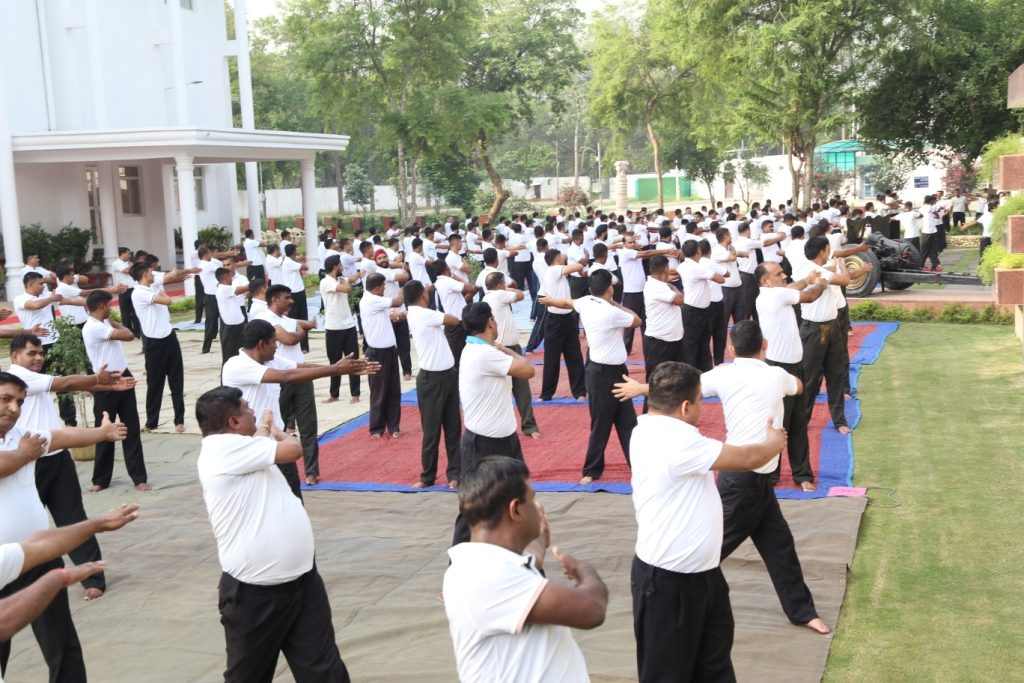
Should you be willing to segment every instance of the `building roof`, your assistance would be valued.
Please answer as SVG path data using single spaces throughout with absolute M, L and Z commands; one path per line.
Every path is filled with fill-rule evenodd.
M 121 161 L 159 159 L 173 162 L 175 156 L 187 155 L 193 157 L 193 163 L 200 164 L 257 161 L 299 160 L 308 158 L 317 151 L 343 151 L 348 147 L 349 136 L 298 132 L 260 130 L 201 128 L 146 128 L 94 131 L 67 131 L 19 133 L 11 136 L 15 163 L 43 163 Z
M 857 152 L 863 150 L 863 144 L 858 140 L 846 139 L 848 140 L 839 140 L 830 142 L 817 146 L 815 152 L 817 154 L 833 153 L 852 152 Z

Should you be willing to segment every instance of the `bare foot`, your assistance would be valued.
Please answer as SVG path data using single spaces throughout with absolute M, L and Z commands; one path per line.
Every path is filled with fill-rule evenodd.
M 156 427 L 143 426 L 142 430 L 140 430 L 144 433 L 151 433 L 155 431 Z
M 417 481 L 410 485 L 412 486 L 410 487 L 418 489 L 426 488 L 432 484 L 427 484 L 420 481 Z
M 87 490 L 91 493 L 97 493 L 103 491 L 106 487 L 94 484 Z
M 845 425 L 843 425 L 837 428 L 837 429 L 839 433 L 845 435 L 850 434 L 852 430 L 851 430 L 849 426 Z
M 398 431 L 391 433 L 391 435 L 390 435 L 392 439 L 398 439 L 402 437 L 402 433 Z
M 360 401 L 360 396 L 353 396 L 350 400 L 349 404 L 358 404 Z
M 457 490 L 458 488 L 458 484 L 459 484 L 458 480 L 452 480 L 448 482 L 448 488 L 451 490 Z
M 180 434 L 185 432 L 185 426 L 182 424 L 178 424 L 176 425 L 175 426 L 175 432 Z
M 799 483 L 801 488 L 804 492 L 812 492 L 816 491 L 816 485 L 812 482 L 805 482 L 807 481 Z
M 306 479 L 306 484 L 309 486 L 317 486 L 319 482 L 318 476 L 308 476 Z
M 330 404 L 338 401 L 340 399 L 336 397 L 328 397 L 321 402 L 324 404 Z
M 805 627 L 822 634 L 827 634 L 831 632 L 829 628 L 823 622 L 820 618 L 816 618 L 802 625 Z
M 373 440 L 377 440 L 381 439 L 381 434 L 371 434 L 370 439 Z
M 99 598 L 104 595 L 104 591 L 97 588 L 87 588 L 85 592 L 84 601 L 91 601 Z
M 587 476 L 585 476 L 581 478 L 579 483 L 583 485 L 590 484 L 594 481 L 593 477 Z
M 134 485 L 136 489 L 141 492 L 148 492 L 152 490 L 152 486 L 145 482 Z
M 540 432 L 534 432 L 527 435 L 534 439 L 538 439 L 542 438 L 542 436 Z

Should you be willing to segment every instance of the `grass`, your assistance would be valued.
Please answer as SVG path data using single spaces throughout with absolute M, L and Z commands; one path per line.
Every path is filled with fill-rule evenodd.
M 864 518 L 837 631 L 824 677 L 824 681 L 988 681 L 1021 680 L 1020 644 L 1024 641 L 1024 588 L 1020 580 L 1024 557 L 1019 499 L 1024 486 L 1024 425 L 1021 419 L 1024 373 L 1020 342 L 1007 327 L 905 324 L 889 341 L 878 363 L 865 369 L 859 382 L 865 418 L 855 433 L 856 463 L 854 485 L 892 487 L 901 505 L 895 508 L 869 507 Z M 891 503 L 882 491 L 870 496 L 879 506 Z

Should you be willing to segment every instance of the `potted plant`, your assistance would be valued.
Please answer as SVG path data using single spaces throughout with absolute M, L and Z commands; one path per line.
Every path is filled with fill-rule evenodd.
M 81 331 L 69 316 L 57 316 L 53 322 L 53 327 L 59 336 L 56 342 L 51 345 L 47 352 L 47 358 L 51 363 L 50 367 L 52 374 L 64 376 L 89 374 L 91 370 Z M 70 392 L 75 403 L 77 412 L 81 419 L 88 421 L 88 416 L 92 414 L 86 400 L 86 392 Z M 95 456 L 95 445 L 71 449 L 73 459 L 77 461 L 92 461 Z M 60 393 L 58 399 L 66 394 Z

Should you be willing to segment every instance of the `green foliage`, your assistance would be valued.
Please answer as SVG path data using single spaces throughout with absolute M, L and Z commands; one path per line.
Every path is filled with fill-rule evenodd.
M 52 344 L 47 351 L 47 360 L 50 364 L 50 374 L 63 376 L 89 374 L 89 361 L 81 331 L 69 316 L 56 316 L 53 322 L 53 328 L 58 335 L 57 341 Z M 84 392 L 70 392 L 76 401 L 80 416 L 85 414 Z M 60 396 L 67 395 L 61 392 Z
M 1014 195 L 1009 198 L 993 212 L 992 235 L 993 242 L 998 242 L 1002 239 L 1003 231 L 1006 225 L 1009 216 L 1024 214 L 1024 195 Z
M 831 196 L 847 194 L 851 182 L 855 183 L 856 177 L 854 173 L 841 170 L 837 167 L 824 161 L 819 157 L 815 157 L 811 188 L 811 198 L 815 201 L 827 201 Z
M 351 163 L 346 167 L 345 178 L 345 187 L 346 199 L 359 207 L 360 211 L 364 211 L 366 206 L 370 204 L 373 199 L 374 193 L 374 186 L 360 165 Z
M 886 193 L 899 192 L 907 185 L 910 175 L 915 165 L 913 161 L 902 156 L 889 154 L 882 156 L 881 160 L 870 166 L 867 172 L 877 193 Z
M 1024 153 L 1024 137 L 1018 132 L 1012 132 L 999 137 L 987 143 L 984 147 L 981 155 L 980 176 L 990 186 L 994 183 L 996 174 L 998 170 L 998 164 L 1000 156 L 1019 154 Z
M 994 241 L 991 245 L 987 247 L 980 261 L 978 273 L 985 285 L 993 285 L 996 269 L 1019 269 L 1024 268 L 1024 254 L 1009 254 L 998 241 Z
M 420 164 L 420 176 L 423 181 L 428 194 L 443 198 L 448 206 L 457 207 L 463 210 L 471 210 L 476 192 L 482 180 L 482 175 L 467 155 L 455 150 Z
M 590 194 L 580 187 L 568 186 L 560 189 L 557 199 L 557 203 L 569 210 L 588 206 L 590 202 Z
M 231 239 L 231 234 L 229 230 L 226 226 L 211 225 L 198 230 L 197 238 L 202 240 L 208 248 L 219 250 L 224 250 L 229 247 Z
M 176 313 L 195 310 L 195 297 L 183 297 L 185 298 L 173 302 L 167 307 L 171 313 Z
M 909 309 L 898 306 L 885 306 L 873 301 L 863 301 L 851 307 L 850 314 L 852 320 L 861 321 L 935 322 L 941 322 L 961 324 L 979 324 L 1012 325 L 1013 316 L 1004 312 L 997 306 L 989 305 L 981 309 L 977 309 L 958 303 L 949 304 L 937 313 L 928 308 L 921 307 Z
M 955 156 L 949 159 L 945 168 L 946 172 L 941 183 L 948 194 L 970 194 L 975 190 L 978 184 L 980 168 L 971 160 Z
M 516 213 L 531 213 L 538 209 L 525 198 L 515 196 L 511 196 L 503 202 L 502 215 L 508 215 Z M 494 202 L 494 194 L 492 188 L 485 188 L 481 187 L 476 191 L 473 204 L 477 214 L 485 214 L 489 212 Z
M 552 173 L 555 166 L 554 146 L 547 144 L 531 144 L 530 139 L 517 139 L 515 147 L 504 150 L 494 159 L 494 164 L 504 177 L 508 178 L 527 184 L 535 177 L 546 175 L 550 169 Z
M 55 235 L 42 228 L 41 223 L 34 223 L 28 226 L 22 226 L 21 233 L 23 255 L 38 254 L 43 265 L 52 270 L 62 258 L 69 258 L 73 260 L 76 270 L 84 272 L 91 264 L 89 250 L 92 240 L 91 231 L 79 228 L 70 223 L 61 228 Z
M 770 171 L 766 165 L 758 161 L 748 159 L 741 162 L 730 160 L 723 165 L 722 176 L 726 183 L 734 183 L 739 190 L 741 198 L 749 209 L 751 194 L 754 188 L 766 185 L 770 180 Z

